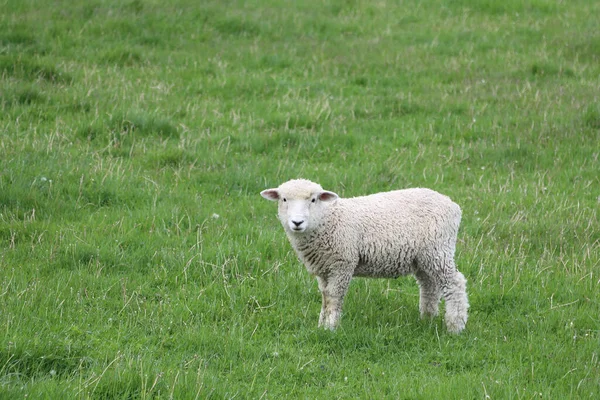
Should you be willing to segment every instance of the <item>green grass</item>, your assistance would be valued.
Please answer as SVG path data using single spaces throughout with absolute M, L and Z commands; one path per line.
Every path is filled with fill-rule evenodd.
M 420 398 L 469 399 L 596 398 L 600 397 L 600 44 L 600 3 L 593 1 L 349 1 L 112 1 L 58 1 L 4 0 L 0 17 L 0 397 L 112 399 L 189 398 Z M 275 207 L 257 194 L 295 176 L 309 178 L 345 197 L 413 186 L 429 187 L 451 196 L 464 209 L 456 262 L 468 280 L 471 309 L 467 329 L 459 336 L 448 335 L 441 319 L 419 321 L 418 289 L 413 279 L 352 281 L 340 330 L 334 333 L 317 330 L 320 297 L 317 286 L 294 255 L 275 216 Z

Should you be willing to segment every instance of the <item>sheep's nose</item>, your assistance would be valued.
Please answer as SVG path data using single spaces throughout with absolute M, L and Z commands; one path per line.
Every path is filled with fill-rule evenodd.
M 302 220 L 298 221 L 292 220 L 292 223 L 297 227 L 299 227 L 304 221 Z

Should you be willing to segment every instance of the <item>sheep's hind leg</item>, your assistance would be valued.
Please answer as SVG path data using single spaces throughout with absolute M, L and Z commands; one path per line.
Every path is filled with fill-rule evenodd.
M 441 289 L 437 283 L 422 271 L 418 271 L 415 275 L 420 288 L 420 310 L 421 318 L 434 317 L 438 315 L 439 309 L 439 304 L 441 299 L 442 293 Z
M 468 299 L 466 291 L 466 280 L 462 273 L 454 269 L 454 273 L 448 278 L 443 287 L 443 294 L 446 304 L 445 320 L 448 331 L 454 333 L 460 333 L 465 327 L 468 316 L 467 312 L 469 307 Z

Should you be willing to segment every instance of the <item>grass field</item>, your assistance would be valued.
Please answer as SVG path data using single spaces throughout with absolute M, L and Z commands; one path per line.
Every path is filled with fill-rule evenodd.
M 0 0 L 0 398 L 76 398 L 89 399 L 214 398 L 591 399 L 600 397 L 600 2 L 587 0 L 408 0 L 204 1 L 182 0 Z M 295 256 L 277 220 L 275 206 L 259 197 L 259 192 L 296 176 L 311 179 L 345 197 L 405 187 L 429 187 L 448 195 L 464 209 L 456 262 L 469 281 L 470 320 L 461 336 L 447 334 L 442 319 L 419 321 L 418 288 L 414 279 L 352 281 L 340 329 L 334 333 L 316 329 L 321 300 L 316 284 Z

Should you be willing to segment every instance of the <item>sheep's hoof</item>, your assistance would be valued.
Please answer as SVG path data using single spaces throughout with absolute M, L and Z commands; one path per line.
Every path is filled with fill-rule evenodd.
M 319 322 L 318 327 L 325 330 L 333 331 L 335 330 L 337 326 L 336 325 L 326 321 L 326 320 L 322 322 L 321 321 Z
M 424 311 L 420 313 L 420 318 L 423 320 L 431 320 L 437 317 L 439 312 L 435 311 L 430 312 Z
M 455 334 L 459 334 L 462 330 L 463 331 L 466 325 L 466 320 L 462 319 L 457 319 L 455 320 L 446 320 L 446 324 L 448 332 Z

